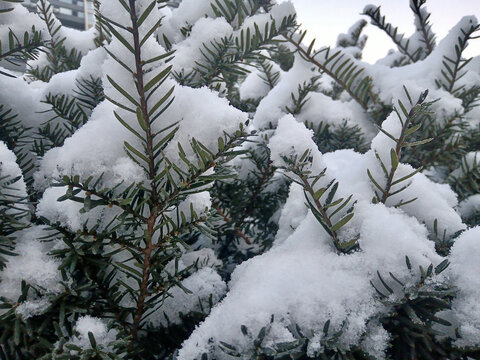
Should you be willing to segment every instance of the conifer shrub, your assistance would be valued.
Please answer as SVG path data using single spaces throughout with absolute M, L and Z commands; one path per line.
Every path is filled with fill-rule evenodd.
M 480 357 L 480 195 L 479 191 L 480 111 L 480 57 L 466 58 L 464 51 L 480 30 L 476 17 L 464 16 L 444 39 L 436 39 L 425 0 L 409 0 L 416 31 L 408 37 L 386 20 L 379 6 L 366 5 L 360 19 L 330 48 L 306 42 L 292 3 L 269 0 L 94 0 L 95 26 L 85 32 L 62 27 L 49 0 L 37 0 L 37 13 L 31 13 L 17 0 L 0 0 L 0 345 L 0 359 L 468 359 Z M 362 61 L 366 26 L 375 26 L 388 35 L 397 49 L 372 65 Z

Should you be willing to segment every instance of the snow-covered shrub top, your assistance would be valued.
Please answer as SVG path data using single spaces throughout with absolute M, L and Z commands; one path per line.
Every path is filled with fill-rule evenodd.
M 154 0 L 95 0 L 97 24 L 85 33 L 61 26 L 48 0 L 38 0 L 38 16 L 18 4 L 0 2 L 0 10 L 14 9 L 0 14 L 0 59 L 12 49 L 19 53 L 12 70 L 0 70 L 0 206 L 2 234 L 0 240 L 0 327 L 11 351 L 38 357 L 31 340 L 48 332 L 46 356 L 137 358 L 217 359 L 295 356 L 319 357 L 323 354 L 357 351 L 382 360 L 398 349 L 399 315 L 404 313 L 422 335 L 399 347 L 407 352 L 423 341 L 419 353 L 436 341 L 453 353 L 480 346 L 479 226 L 480 204 L 478 189 L 479 133 L 480 57 L 467 61 L 461 54 L 479 27 L 476 17 L 466 15 L 437 45 L 423 0 L 409 1 L 415 16 L 415 33 L 407 38 L 386 22 L 377 6 L 369 5 L 362 10 L 374 25 L 385 31 L 398 48 L 372 66 L 361 61 L 366 20 L 360 20 L 338 38 L 336 48 L 316 48 L 304 43 L 305 33 L 298 31 L 292 1 L 183 0 L 176 8 Z M 31 53 L 10 42 L 13 33 L 21 34 Z M 41 328 L 31 330 L 32 320 L 46 319 Z M 434 305 L 425 316 L 423 302 Z
M 290 114 L 280 119 L 274 135 L 268 140 L 273 162 L 277 167 L 288 167 L 288 158 L 299 157 L 306 151 L 311 151 L 311 173 L 316 174 L 327 168 L 326 176 L 316 183 L 316 190 L 327 185 L 333 178 L 340 183 L 336 196 L 346 198 L 353 193 L 355 217 L 341 230 L 340 235 L 346 238 L 359 234 L 358 242 L 361 250 L 349 255 L 338 255 L 329 236 L 306 205 L 301 186 L 295 182 L 291 185 L 290 196 L 282 211 L 282 219 L 287 219 L 280 229 L 272 250 L 238 266 L 232 276 L 229 293 L 185 343 L 180 352 L 180 359 L 195 358 L 208 351 L 210 338 L 235 346 L 241 352 L 248 352 L 253 344 L 253 339 L 242 335 L 241 326 L 246 326 L 253 335 L 268 323 L 271 331 L 264 341 L 265 345 L 296 340 L 289 329 L 294 323 L 305 331 L 312 331 L 309 353 L 312 357 L 320 351 L 324 324 L 329 321 L 333 331 L 344 330 L 339 342 L 347 348 L 362 343 L 364 350 L 374 356 L 379 356 L 378 349 L 387 349 L 389 339 L 386 335 L 376 342 L 368 337 L 362 338 L 363 334 L 377 334 L 372 330 L 366 331 L 371 318 L 379 318 L 390 310 L 375 300 L 376 294 L 370 282 L 378 271 L 387 274 L 391 272 L 402 282 L 412 281 L 412 274 L 405 264 L 405 255 L 409 258 L 414 267 L 437 265 L 443 260 L 436 252 L 425 225 L 432 228 L 435 218 L 451 234 L 466 227 L 453 207 L 457 204 L 455 193 L 446 185 L 436 184 L 420 173 L 415 174 L 408 189 L 388 201 L 394 202 L 417 195 L 417 200 L 398 209 L 379 204 L 371 204 L 375 189 L 367 174 L 367 168 L 378 178 L 382 173 L 374 151 L 382 156 L 390 153 L 391 141 L 382 131 L 372 140 L 372 150 L 362 155 L 349 149 L 321 155 L 311 139 L 313 132 L 297 121 Z M 397 136 L 393 122 L 399 122 L 394 114 L 381 125 L 393 135 Z M 400 178 L 413 171 L 409 165 L 400 164 L 396 176 Z M 217 349 L 214 356 L 224 356 L 224 351 Z M 443 277 L 434 281 L 443 282 Z

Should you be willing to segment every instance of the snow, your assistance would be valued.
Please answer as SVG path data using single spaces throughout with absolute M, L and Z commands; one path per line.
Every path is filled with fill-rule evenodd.
M 361 19 L 356 22 L 348 29 L 347 33 L 339 34 L 337 38 L 336 46 L 344 48 L 344 52 L 352 56 L 357 59 L 361 59 L 363 48 L 367 40 L 367 35 L 362 35 L 358 36 L 359 30 L 360 32 L 367 23 L 365 20 Z
M 35 316 L 43 314 L 50 306 L 51 304 L 47 298 L 39 298 L 41 299 L 29 300 L 25 301 L 16 307 L 15 311 L 21 318 L 25 320 Z
M 451 250 L 450 258 L 451 264 L 449 268 L 453 284 L 458 287 L 459 292 L 453 302 L 453 311 L 458 322 L 460 337 L 454 345 L 461 347 L 476 346 L 480 345 L 480 304 L 478 300 L 480 296 L 480 278 L 478 275 L 480 272 L 480 249 L 479 245 L 480 237 L 480 227 L 478 226 L 466 231 L 456 240 Z
M 140 149 L 144 146 L 135 135 L 124 127 L 114 115 L 114 111 L 139 133 L 144 133 L 135 115 L 106 100 L 94 109 L 87 123 L 64 142 L 63 146 L 51 149 L 40 161 L 39 168 L 35 175 L 35 188 L 44 193 L 37 207 L 37 216 L 42 216 L 53 222 L 57 222 L 73 231 L 81 230 L 86 224 L 95 224 L 99 232 L 120 213 L 119 209 L 99 206 L 87 212 L 80 212 L 84 204 L 68 200 L 61 202 L 56 200 L 66 192 L 66 187 L 51 187 L 64 175 L 78 175 L 82 181 L 91 176 L 96 179 L 102 176 L 98 189 L 117 187 L 114 194 L 118 194 L 130 184 L 149 184 L 146 171 L 125 153 L 125 141 Z M 232 133 L 248 119 L 247 115 L 231 106 L 227 99 L 219 97 L 218 93 L 206 88 L 195 89 L 179 85 L 169 76 L 154 95 L 150 92 L 147 106 L 151 108 L 174 86 L 171 98 L 175 99 L 171 106 L 152 124 L 152 132 L 157 133 L 174 124 L 179 128 L 164 150 L 165 157 L 186 171 L 189 167 L 180 160 L 178 144 L 182 145 L 187 158 L 193 163 L 199 163 L 189 143 L 195 139 L 216 154 L 218 150 L 218 137 L 223 135 L 222 131 Z M 210 295 L 213 304 L 219 301 L 226 291 L 226 284 L 214 269 L 220 265 L 212 251 L 187 252 L 179 259 L 179 266 L 184 269 L 199 259 L 195 266 L 200 269 L 181 281 L 184 287 L 191 290 L 194 294 L 187 294 L 179 287 L 173 287 L 170 291 L 173 298 L 168 298 L 158 304 L 159 308 L 147 321 L 159 326 L 167 326 L 166 315 L 171 322 L 181 323 L 181 313 L 186 314 L 192 311 L 209 311 Z M 131 102 L 112 85 L 108 78 L 114 79 L 120 87 L 127 90 L 135 101 L 140 102 L 132 74 L 103 50 L 98 48 L 83 58 L 80 69 L 54 76 L 50 83 L 57 83 L 55 87 L 63 87 L 62 91 L 71 91 L 69 86 L 76 79 L 90 75 L 102 78 L 105 95 L 116 102 L 132 107 Z M 186 218 L 190 219 L 191 207 L 200 216 L 204 215 L 211 205 L 210 195 L 206 190 L 189 196 L 177 206 L 170 209 L 165 213 L 175 219 L 177 211 L 185 213 Z M 72 342 L 83 348 L 89 344 L 86 329 L 93 326 L 101 339 L 105 336 L 105 326 L 87 317 L 77 330 L 80 334 Z M 130 69 L 135 69 L 134 58 L 119 41 L 114 39 L 107 47 L 108 51 L 114 54 Z M 166 53 L 152 35 L 142 46 L 142 59 L 150 59 Z M 103 11 L 120 23 L 128 24 L 130 19 L 109 2 L 102 2 Z M 145 66 L 144 84 L 146 84 L 169 65 L 159 61 Z M 113 261 L 118 261 L 135 266 L 129 252 L 116 246 L 108 246 L 110 251 L 121 250 L 113 256 Z M 134 288 L 138 287 L 136 281 L 121 274 L 116 276 Z M 128 295 L 121 300 L 121 306 L 135 306 L 135 300 Z M 211 21 L 218 24 L 225 20 L 201 18 L 200 23 Z M 178 45 L 186 44 L 196 49 L 197 43 L 187 44 L 191 37 Z M 144 2 L 138 2 L 138 13 L 143 10 Z M 147 24 L 142 26 L 140 32 L 146 34 Z M 96 340 L 106 344 L 111 340 Z M 83 191 L 78 196 L 85 196 Z M 164 166 L 162 162 L 158 171 Z
M 309 96 L 309 100 L 304 106 L 300 114 L 296 117 L 298 121 L 307 122 L 317 128 L 322 123 L 324 125 L 329 124 L 335 127 L 347 120 L 348 126 L 358 126 L 364 134 L 367 141 L 371 140 L 377 131 L 368 117 L 362 110 L 360 105 L 355 102 L 351 101 L 334 100 L 330 97 L 322 93 L 313 93 Z
M 308 209 L 305 206 L 304 194 L 303 187 L 295 183 L 291 183 L 289 190 L 289 195 L 285 204 L 280 213 L 280 218 L 278 222 L 279 228 L 276 235 L 275 246 L 277 246 L 285 241 L 301 223 L 307 214 Z
M 71 343 L 85 350 L 92 348 L 88 333 L 91 332 L 95 339 L 97 346 L 108 350 L 112 349 L 111 343 L 115 341 L 118 334 L 118 331 L 114 329 L 109 329 L 103 320 L 98 318 L 86 315 L 86 316 L 79 317 L 75 325 L 75 331 L 77 335 L 72 336 Z
M 274 135 L 269 142 L 269 147 L 271 151 L 271 160 L 273 161 L 273 165 L 277 167 L 285 167 L 289 165 L 283 158 L 291 158 L 297 155 L 301 156 L 304 152 L 313 148 L 311 141 L 313 134 L 313 130 L 307 129 L 303 124 L 296 122 L 294 117 L 291 115 L 286 115 L 278 121 L 278 125 Z
M 267 95 L 270 90 L 271 90 L 270 85 L 261 78 L 266 76 L 257 68 L 252 70 L 241 84 L 239 88 L 240 98 L 241 100 L 256 99 L 262 98 Z M 281 71 L 278 65 L 275 64 L 272 70 L 274 72 Z
M 9 41 L 8 35 L 10 30 L 19 38 L 21 43 L 23 40 L 23 36 L 25 32 L 31 33 L 32 27 L 35 27 L 36 31 L 41 31 L 45 39 L 46 27 L 43 21 L 36 15 L 29 12 L 23 5 L 9 2 L 2 2 L 1 8 L 13 8 L 11 12 L 2 13 L 0 25 L 0 38 L 2 46 L 1 53 L 8 51 Z M 19 21 L 20 18 L 23 21 Z
M 241 335 L 240 326 L 245 324 L 253 335 L 269 322 L 272 313 L 276 324 L 285 328 L 285 324 L 298 324 L 303 331 L 320 331 L 327 320 L 331 321 L 332 330 L 338 330 L 343 321 L 347 320 L 346 330 L 339 341 L 346 346 L 357 344 L 366 328 L 366 321 L 384 311 L 381 305 L 373 300 L 374 290 L 369 282 L 377 270 L 390 271 L 403 279 L 409 279 L 409 274 L 399 253 L 411 256 L 415 264 L 427 265 L 430 261 L 439 262 L 439 257 L 435 253 L 432 243 L 427 240 L 424 227 L 398 211 L 379 205 L 367 205 L 356 213 L 365 220 L 362 225 L 360 242 L 364 251 L 342 257 L 335 254 L 322 228 L 311 214 L 307 215 L 302 223 L 285 242 L 266 253 L 239 265 L 233 273 L 226 298 L 214 308 L 211 314 L 193 333 L 180 350 L 179 359 L 189 359 L 199 357 L 201 353 L 209 350 L 209 339 L 213 338 L 214 342 L 223 341 L 235 346 L 242 352 L 254 346 Z M 394 227 L 379 227 L 378 223 L 396 224 Z M 220 357 L 222 353 L 218 349 L 211 357 Z M 380 339 L 387 340 L 384 334 Z
M 296 91 L 298 86 L 309 81 L 315 75 L 309 64 L 304 61 L 298 56 L 296 55 L 294 64 L 292 68 L 282 76 L 281 80 L 260 103 L 254 116 L 253 123 L 254 129 L 262 130 L 271 126 L 275 127 L 281 117 L 287 113 L 285 107 L 292 107 L 291 93 Z
M 16 234 L 17 242 L 14 252 L 18 254 L 10 261 L 0 274 L 0 294 L 11 301 L 16 302 L 21 294 L 21 284 L 22 280 L 38 289 L 41 294 L 60 294 L 64 288 L 61 282 L 62 280 L 61 275 L 58 269 L 60 262 L 47 254 L 51 247 L 39 240 L 46 235 L 44 228 L 36 226 L 21 231 Z M 41 302 L 34 305 L 26 305 L 20 309 L 21 313 L 25 317 L 29 308 L 35 312 L 45 309 Z
M 457 205 L 457 195 L 445 184 L 435 183 L 427 178 L 423 173 L 416 173 L 412 178 L 393 187 L 392 192 L 410 183 L 409 187 L 400 193 L 389 198 L 386 203 L 395 204 L 402 200 L 407 201 L 416 197 L 419 198 L 412 203 L 402 206 L 404 211 L 424 222 L 431 232 L 436 218 L 442 233 L 445 228 L 447 236 L 451 236 L 457 231 L 465 228 L 460 217 L 453 208 Z M 372 140 L 372 150 L 365 155 L 370 158 L 368 167 L 375 179 L 382 185 L 385 183 L 385 177 L 378 161 L 375 156 L 375 152 L 379 155 L 383 162 L 390 170 L 390 149 L 395 148 L 395 142 L 382 132 L 379 132 L 376 137 Z M 396 114 L 392 113 L 382 124 L 382 128 L 396 138 L 400 138 L 401 128 L 401 124 Z M 399 164 L 393 180 L 400 179 L 416 170 L 409 165 L 405 164 Z
M 95 108 L 88 122 L 71 137 L 67 139 L 62 147 L 54 148 L 47 153 L 41 161 L 39 170 L 35 175 L 37 189 L 44 189 L 55 180 L 59 179 L 61 175 L 79 175 L 83 180 L 90 176 L 99 177 L 102 173 L 106 174 L 105 179 L 110 181 L 108 185 L 112 186 L 122 180 L 131 182 L 144 180 L 143 170 L 124 154 L 122 139 L 127 139 L 130 134 L 113 116 L 114 106 L 106 100 Z M 129 168 L 126 172 L 120 170 Z M 112 169 L 118 169 L 115 174 Z
M 208 313 L 210 297 L 213 304 L 215 304 L 225 295 L 227 288 L 226 283 L 222 280 L 220 276 L 216 271 L 209 267 L 204 267 L 188 277 L 181 282 L 182 286 L 189 291 L 189 293 L 177 286 L 169 291 L 170 296 L 160 303 L 157 309 L 148 319 L 149 323 L 154 326 L 162 326 L 166 327 L 170 324 L 182 324 L 182 315 L 187 315 L 191 312 L 201 312 Z
M 373 81 L 376 91 L 379 95 L 382 102 L 388 104 L 394 99 L 399 98 L 403 99 L 403 90 L 401 85 L 405 85 L 410 92 L 414 99 L 419 93 L 429 89 L 431 99 L 441 99 L 435 104 L 434 108 L 440 121 L 446 119 L 456 111 L 462 113 L 461 102 L 445 91 L 436 89 L 435 79 L 441 79 L 441 71 L 443 67 L 444 56 L 455 59 L 455 45 L 457 44 L 458 38 L 462 36 L 462 32 L 479 23 L 474 16 L 466 16 L 459 21 L 457 25 L 452 28 L 444 39 L 442 39 L 434 50 L 426 59 L 415 63 L 400 67 L 390 68 L 379 63 L 372 65 L 362 63 L 368 70 L 369 74 L 373 77 Z M 458 84 L 467 84 L 478 77 L 478 70 L 476 71 L 470 71 L 462 78 Z
M 183 0 L 178 7 L 172 11 L 167 11 L 165 21 L 160 30 L 162 34 L 167 36 L 168 40 L 172 43 L 176 43 L 184 39 L 179 30 L 183 27 L 186 27 L 190 25 L 194 25 L 198 20 L 206 15 L 211 18 L 215 16 L 211 4 L 211 0 Z
M 312 158 L 311 172 L 315 175 L 327 166 L 326 179 L 318 181 L 316 186 L 320 187 L 334 177 L 339 181 L 338 195 L 343 197 L 353 192 L 356 203 L 353 218 L 343 231 L 343 235 L 359 234 L 360 251 L 347 255 L 338 255 L 333 247 L 332 240 L 305 205 L 301 187 L 294 183 L 290 190 L 290 196 L 282 210 L 281 219 L 290 219 L 280 229 L 273 248 L 269 251 L 237 266 L 233 274 L 226 297 L 184 343 L 179 353 L 179 359 L 189 359 L 199 357 L 204 351 L 214 358 L 223 355 L 219 348 L 211 350 L 210 344 L 223 341 L 246 353 L 253 346 L 252 341 L 241 335 L 240 328 L 243 324 L 255 335 L 274 316 L 273 326 L 283 329 L 283 335 L 270 341 L 286 341 L 287 325 L 298 324 L 303 331 L 311 334 L 310 355 L 320 348 L 320 336 L 325 322 L 330 319 L 332 331 L 338 330 L 346 320 L 344 332 L 340 339 L 340 344 L 347 347 L 360 343 L 370 319 L 379 317 L 389 311 L 373 299 L 375 292 L 369 281 L 376 281 L 376 270 L 385 273 L 391 272 L 407 283 L 413 281 L 412 275 L 404 264 L 405 255 L 417 266 L 427 267 L 430 263 L 438 264 L 441 260 L 428 236 L 429 232 L 423 224 L 425 216 L 422 211 L 431 204 L 431 198 L 453 197 L 452 201 L 434 205 L 441 211 L 452 210 L 444 218 L 454 218 L 461 225 L 459 218 L 451 207 L 455 198 L 449 188 L 433 188 L 431 196 L 427 195 L 416 211 L 390 208 L 382 204 L 370 204 L 373 193 L 365 170 L 375 159 L 369 154 L 358 154 L 349 149 L 323 155 L 316 150 L 311 139 L 312 133 L 290 115 L 286 115 L 278 121 L 278 126 L 269 143 L 274 166 L 285 166 L 284 157 L 300 156 L 310 148 Z M 364 348 L 380 359 L 387 345 L 388 335 L 378 327 L 365 342 Z M 434 184 L 422 175 L 421 181 L 414 185 L 419 195 Z
M 223 340 L 246 354 L 254 345 L 251 337 L 242 335 L 241 326 L 245 324 L 250 334 L 257 334 L 263 326 L 270 326 L 263 345 L 274 347 L 281 342 L 295 340 L 288 326 L 297 324 L 310 340 L 306 355 L 316 357 L 322 350 L 322 328 L 329 320 L 331 333 L 346 325 L 338 343 L 345 348 L 358 346 L 374 358 L 384 359 L 390 336 L 378 321 L 392 309 L 376 300 L 375 290 L 370 282 L 378 283 L 377 271 L 383 274 L 390 272 L 409 285 L 417 279 L 404 265 L 407 255 L 414 267 L 436 265 L 444 259 L 436 253 L 432 235 L 434 223 L 438 222 L 439 233 L 454 240 L 447 275 L 436 276 L 432 281 L 448 280 L 458 291 L 449 316 L 458 327 L 460 337 L 454 344 L 459 347 L 478 346 L 480 337 L 479 227 L 467 228 L 460 217 L 468 218 L 480 210 L 480 194 L 473 194 L 458 204 L 457 196 L 448 185 L 432 181 L 422 172 L 408 179 L 409 187 L 381 204 L 372 204 L 375 188 L 367 174 L 367 168 L 382 187 L 386 180 L 376 154 L 389 166 L 393 141 L 373 126 L 371 105 L 367 112 L 345 92 L 337 94 L 330 78 L 296 54 L 294 67 L 286 72 L 267 59 L 281 75 L 273 89 L 261 79 L 262 73 L 255 62 L 248 63 L 253 71 L 244 78 L 238 88 L 240 99 L 260 101 L 255 114 L 245 114 L 231 105 L 223 95 L 206 87 L 194 88 L 179 85 L 171 74 L 155 92 L 148 92 L 147 106 L 150 110 L 171 88 L 173 103 L 152 125 L 152 133 L 159 133 L 170 125 L 178 128 L 162 154 L 184 171 L 190 170 L 179 156 L 179 143 L 192 163 L 199 164 L 191 145 L 195 139 L 213 153 L 218 152 L 218 137 L 233 132 L 250 118 L 250 128 L 270 151 L 273 166 L 280 168 L 266 192 L 275 192 L 285 181 L 281 174 L 288 173 L 288 159 L 300 158 L 307 150 L 311 159 L 304 169 L 315 175 L 326 169 L 325 175 L 313 186 L 316 190 L 335 179 L 339 184 L 336 198 L 352 196 L 354 218 L 337 233 L 341 240 L 358 239 L 359 251 L 339 255 L 330 237 L 306 205 L 303 186 L 292 182 L 286 202 L 274 216 L 279 225 L 272 248 L 238 265 L 227 284 L 217 271 L 223 264 L 209 247 L 194 251 L 181 247 L 181 255 L 161 269 L 164 277 L 186 270 L 180 285 L 169 288 L 169 294 L 145 320 L 154 327 L 167 327 L 171 324 L 181 325 L 183 316 L 193 311 L 208 316 L 182 345 L 177 358 L 187 360 L 199 358 L 204 351 L 212 358 L 228 359 L 216 345 Z M 99 206 L 85 213 L 82 203 L 58 200 L 68 189 L 53 185 L 63 176 L 79 175 L 81 180 L 103 177 L 98 188 L 116 188 L 114 197 L 131 184 L 150 186 L 147 171 L 125 153 L 125 142 L 143 151 L 144 143 L 118 121 L 114 112 L 140 134 L 145 134 L 135 114 L 121 107 L 137 108 L 140 99 L 134 78 L 135 58 L 117 38 L 103 48 L 94 49 L 95 28 L 84 33 L 64 27 L 56 36 L 65 38 L 66 50 L 75 49 L 84 55 L 78 69 L 55 74 L 47 84 L 22 77 L 14 79 L 3 77 L 0 102 L 13 109 L 31 136 L 49 117 L 48 106 L 41 102 L 49 94 L 75 95 L 75 81 L 92 77 L 102 80 L 105 94 L 120 106 L 105 100 L 94 109 L 87 122 L 59 147 L 51 149 L 40 159 L 36 159 L 35 188 L 41 195 L 35 214 L 76 232 L 93 223 L 99 232 L 122 212 L 118 209 Z M 145 85 L 171 64 L 174 71 L 188 73 L 206 64 L 203 47 L 228 36 L 234 38 L 257 25 L 262 33 L 272 19 L 279 26 L 283 17 L 296 14 L 291 1 L 275 4 L 269 14 L 260 12 L 239 24 L 214 15 L 210 0 L 183 0 L 176 10 L 154 8 L 152 15 L 140 27 L 140 37 L 144 36 L 162 15 L 162 26 L 141 45 Z M 363 75 L 370 75 L 379 103 L 396 105 L 398 99 L 407 104 L 403 84 L 415 100 L 426 88 L 430 90 L 428 101 L 440 98 L 432 107 L 440 125 L 460 113 L 473 129 L 478 125 L 478 107 L 465 115 L 461 99 L 438 87 L 435 81 L 440 78 L 444 57 L 454 57 L 458 36 L 478 23 L 475 17 L 464 17 L 435 48 L 431 55 L 407 66 L 391 68 L 392 63 L 404 57 L 397 51 L 372 66 L 359 61 L 365 37 L 356 42 L 352 33 L 365 23 L 361 20 L 338 38 L 337 46 L 354 62 L 365 69 Z M 24 320 L 44 314 L 50 307 L 53 299 L 69 286 L 69 281 L 58 269 L 61 261 L 48 254 L 59 242 L 41 242 L 49 230 L 33 225 L 14 234 L 16 256 L 10 257 L 0 276 L 0 294 L 11 302 L 18 302 L 22 280 L 38 289 L 16 306 L 15 313 Z M 350 126 L 357 125 L 371 145 L 365 154 L 342 150 L 321 154 L 311 137 L 315 134 L 303 124 L 339 126 L 345 119 Z M 86 315 L 78 318 L 70 342 L 84 349 L 92 348 L 87 333 L 92 332 L 99 346 L 111 350 L 119 332 L 101 319 Z M 3 14 L 0 29 L 4 45 L 9 28 L 19 35 L 33 25 L 45 33 L 45 27 L 38 17 L 17 4 L 7 4 L 15 7 L 14 12 Z M 183 212 L 189 221 L 192 209 L 200 216 L 206 216 L 213 202 L 207 187 L 201 192 L 190 195 L 164 213 L 175 219 L 177 212 Z M 0 142 L 0 169 L 2 176 L 21 177 L 12 187 L 22 196 L 27 196 L 25 183 L 13 152 Z M 105 15 L 126 26 L 130 25 L 130 15 L 114 1 L 103 1 L 100 8 Z M 480 83 L 479 61 L 477 57 L 464 68 L 469 71 L 456 85 L 469 88 Z M 299 88 L 310 83 L 317 84 L 303 107 L 295 116 L 289 113 Z M 110 244 L 105 251 L 118 251 L 111 259 L 134 266 L 135 259 L 127 249 Z M 381 124 L 383 129 L 398 137 L 402 126 L 394 113 Z M 175 58 L 151 63 L 147 60 L 166 54 L 162 34 L 169 38 Z M 233 164 L 241 180 L 251 176 L 248 162 L 237 158 Z M 416 170 L 407 164 L 398 164 L 394 181 Z M 411 51 L 422 45 L 417 18 L 416 31 L 409 39 Z M 478 150 L 465 155 L 464 163 L 470 167 L 477 164 Z M 137 289 L 136 280 L 118 273 L 115 278 Z M 135 306 L 135 299 L 126 294 L 119 304 L 126 307 Z M 142 13 L 151 1 L 137 0 L 135 11 Z M 451 180 L 465 175 L 464 169 L 460 167 L 447 175 Z M 113 79 L 131 96 L 124 96 L 108 79 Z M 196 244 L 215 248 L 216 244 L 200 239 Z M 131 43 L 132 34 L 120 28 L 120 33 Z M 413 202 L 395 209 L 396 203 L 414 198 Z M 46 65 L 43 56 L 29 65 Z M 428 174 L 441 174 L 441 169 L 431 168 Z M 252 142 L 242 147 L 252 149 L 256 144 Z M 119 64 L 106 50 L 124 62 Z M 334 216 L 334 222 L 342 218 L 340 213 Z M 464 231 L 457 239 L 453 238 L 458 231 Z M 435 176 L 441 182 L 446 176 Z M 158 172 L 166 165 L 161 162 Z
M 374 137 L 376 132 L 370 120 L 358 104 L 352 101 L 334 100 L 329 96 L 325 95 L 322 91 L 329 92 L 330 84 L 323 82 L 319 82 L 319 90 L 310 92 L 307 97 L 308 100 L 302 108 L 300 113 L 296 115 L 296 121 L 312 123 L 314 127 L 318 127 L 321 123 L 330 125 L 334 127 L 338 126 L 343 123 L 343 120 L 347 120 L 350 126 L 358 125 L 368 141 Z M 263 130 L 271 126 L 275 127 L 279 119 L 287 113 L 287 107 L 291 109 L 295 108 L 292 99 L 292 94 L 298 98 L 298 88 L 304 84 L 311 82 L 311 79 L 319 75 L 312 68 L 310 64 L 302 59 L 300 56 L 296 55 L 294 64 L 292 69 L 287 72 L 282 74 L 281 79 L 277 85 L 263 98 L 258 107 L 253 120 L 253 127 L 259 130 Z
M 468 197 L 459 203 L 458 207 L 458 211 L 461 215 L 462 217 L 467 218 L 472 216 L 476 213 L 480 212 L 480 194 L 475 194 Z
M 64 26 L 62 28 L 60 35 L 66 39 L 64 43 L 67 51 L 75 50 L 80 52 L 85 55 L 91 50 L 95 49 L 94 39 L 96 35 L 95 30 L 96 32 L 95 26 L 86 31 L 82 31 Z
M 229 23 L 223 18 L 218 18 L 214 19 L 210 18 L 200 18 L 192 28 L 190 36 L 185 40 L 174 45 L 172 49 L 175 51 L 175 58 L 173 62 L 175 71 L 179 72 L 183 70 L 187 75 L 197 67 L 197 63 L 205 65 L 207 62 L 203 54 L 207 54 L 203 48 L 203 44 L 212 49 L 211 43 L 220 42 L 221 38 L 225 37 L 232 34 L 233 29 Z

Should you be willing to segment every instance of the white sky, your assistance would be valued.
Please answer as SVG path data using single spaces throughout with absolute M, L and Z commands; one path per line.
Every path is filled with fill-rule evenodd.
M 369 4 L 380 5 L 382 14 L 386 16 L 386 21 L 399 28 L 399 33 L 405 33 L 407 37 L 414 32 L 413 17 L 408 0 L 291 0 L 294 4 L 297 11 L 298 22 L 302 24 L 302 28 L 308 30 L 307 41 L 316 38 L 316 47 L 327 45 L 334 46 L 338 34 L 346 32 L 353 23 L 362 18 L 369 20 L 366 16 L 360 15 L 365 5 Z M 437 34 L 437 44 L 464 15 L 474 15 L 480 20 L 480 0 L 429 0 L 426 5 L 431 14 L 430 20 L 433 30 Z M 363 54 L 363 60 L 372 63 L 386 55 L 388 50 L 396 47 L 383 31 L 369 23 L 364 29 L 363 33 L 369 35 Z M 466 56 L 480 55 L 480 39 L 472 40 L 465 52 Z

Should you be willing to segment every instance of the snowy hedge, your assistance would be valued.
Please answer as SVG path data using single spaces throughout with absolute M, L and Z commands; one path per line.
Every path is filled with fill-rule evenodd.
M 365 6 L 362 15 L 390 37 L 396 48 L 372 65 L 361 60 L 367 37 L 361 34 L 368 22 L 363 18 L 338 37 L 336 48 L 320 47 L 306 43 L 291 1 L 265 0 L 94 0 L 96 26 L 82 33 L 62 26 L 48 0 L 39 0 L 34 14 L 16 1 L 0 0 L 0 316 L 0 359 L 441 359 L 463 359 L 480 357 L 480 167 L 477 159 L 480 149 L 480 57 L 466 58 L 463 52 L 480 28 L 475 16 L 464 16 L 438 45 L 424 0 L 410 0 L 416 30 L 409 38 L 388 22 L 376 5 Z

